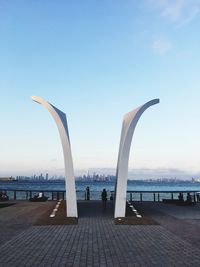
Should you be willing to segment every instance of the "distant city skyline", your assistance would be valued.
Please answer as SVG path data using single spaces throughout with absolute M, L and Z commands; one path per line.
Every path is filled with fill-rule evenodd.
M 177 169 L 140 169 L 134 168 L 136 169 L 129 169 L 128 179 L 131 180 L 141 180 L 158 179 L 156 180 L 163 179 L 167 179 L 188 180 L 195 179 L 200 180 L 200 172 L 193 173 Z M 75 171 L 75 177 L 92 177 L 96 176 L 103 177 L 111 177 L 116 176 L 116 169 L 114 168 L 92 168 L 90 169 L 84 169 Z M 52 179 L 64 179 L 64 169 L 58 173 L 24 173 L 13 175 L 12 176 L 13 178 L 22 177 L 27 177 L 39 179 L 45 180 Z
M 156 173 L 152 170 L 139 170 L 133 169 L 135 170 L 130 170 L 129 175 L 128 181 L 144 181 L 149 182 L 153 181 L 162 182 L 185 182 L 200 182 L 200 174 L 191 176 L 189 173 L 183 172 L 174 169 L 173 176 L 165 170 L 161 170 L 156 172 Z M 0 182 L 8 181 L 33 182 L 47 182 L 60 181 L 65 182 L 65 177 L 62 175 L 55 175 L 49 176 L 48 172 L 44 176 L 42 173 L 38 175 L 35 174 L 30 176 L 24 175 L 14 176 L 0 177 Z M 86 173 L 80 173 L 75 175 L 75 180 L 81 182 L 116 182 L 116 177 L 115 173 L 111 170 L 111 174 L 101 173 L 100 169 L 99 172 L 95 172 L 91 173 L 89 171 Z M 176 172 L 176 176 L 174 176 L 175 174 Z
M 160 176 L 160 170 L 164 170 L 173 177 L 185 175 L 191 177 L 200 174 L 200 108 L 199 104 L 200 94 L 200 37 L 199 33 L 200 23 L 200 0 L 164 1 L 151 0 L 133 1 L 78 1 L 71 2 L 62 0 L 57 3 L 53 1 L 6 1 L 2 0 L 0 4 L 1 57 L 0 66 L 1 77 L 0 82 L 0 119 L 1 123 L 0 148 L 0 176 L 30 175 L 34 173 L 64 174 L 64 165 L 61 145 L 56 127 L 49 114 L 31 101 L 31 95 L 37 95 L 42 97 L 64 111 L 67 115 L 75 173 L 90 169 L 116 169 L 122 119 L 124 114 L 152 99 L 159 98 L 161 103 L 144 114 L 135 131 L 129 164 L 130 170 L 138 170 L 138 175 L 144 175 L 143 169 L 151 170 Z M 133 179 L 138 177 L 134 171 Z

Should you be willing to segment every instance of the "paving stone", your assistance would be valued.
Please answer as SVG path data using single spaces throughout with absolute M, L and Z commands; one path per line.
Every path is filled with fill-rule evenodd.
M 4 216 L 8 216 L 0 221 L 1 226 L 8 222 L 6 232 L 11 227 L 20 221 L 20 226 L 13 236 L 7 235 L 7 242 L 3 236 L 3 241 L 0 247 L 0 267 L 31 266 L 60 266 L 102 266 L 132 266 L 138 267 L 173 266 L 189 266 L 200 267 L 200 242 L 198 242 L 200 226 L 196 223 L 190 223 L 193 219 L 191 210 L 188 211 L 189 220 L 187 217 L 187 212 L 181 215 L 180 207 L 176 208 L 170 207 L 164 205 L 152 203 L 137 204 L 141 213 L 148 211 L 153 218 L 161 224 L 159 225 L 114 225 L 112 218 L 112 205 L 108 205 L 106 213 L 101 210 L 101 203 L 89 203 L 86 201 L 81 211 L 78 225 L 37 226 L 33 226 L 33 222 L 36 217 L 26 219 L 30 214 L 30 210 L 27 210 L 28 205 L 23 204 L 22 210 L 10 209 L 14 206 L 8 208 L 4 215 L 0 214 L 0 220 Z M 29 207 L 33 211 L 43 213 L 44 206 L 37 205 Z M 199 218 L 197 212 L 200 212 L 200 207 L 197 206 L 193 211 L 195 219 Z M 18 217 L 13 221 L 8 221 L 13 218 L 14 214 Z M 183 229 L 177 231 L 177 224 Z M 0 227 L 0 235 L 3 230 Z

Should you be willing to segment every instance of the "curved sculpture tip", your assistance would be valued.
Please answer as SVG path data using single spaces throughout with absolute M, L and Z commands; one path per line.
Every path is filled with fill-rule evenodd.
M 160 101 L 160 99 L 156 98 L 157 99 L 153 99 L 147 102 L 143 105 L 139 107 L 139 109 L 142 108 L 143 110 L 142 114 L 144 111 L 145 110 L 149 107 L 153 105 L 158 104 Z
M 32 96 L 31 99 L 36 102 L 40 104 L 42 103 L 43 99 L 40 97 L 36 96 Z
M 152 100 L 155 101 L 155 104 L 160 103 L 160 99 L 158 98 Z
M 158 98 L 154 99 L 153 99 L 147 102 L 146 105 L 147 103 L 150 107 L 150 105 L 158 104 L 160 101 L 160 99 Z
M 36 102 L 40 104 L 39 97 L 35 96 L 31 96 L 31 99 Z

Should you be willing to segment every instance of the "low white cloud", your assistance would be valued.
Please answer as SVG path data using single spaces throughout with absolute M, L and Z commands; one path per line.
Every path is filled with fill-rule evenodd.
M 159 11 L 160 15 L 164 17 L 173 22 L 179 23 L 182 24 L 186 24 L 193 20 L 195 18 L 200 14 L 200 0 L 147 0 L 147 2 L 150 7 Z
M 156 53 L 162 55 L 166 54 L 168 51 L 172 49 L 172 44 L 169 40 L 159 39 L 155 39 L 153 42 L 152 47 L 155 52 Z

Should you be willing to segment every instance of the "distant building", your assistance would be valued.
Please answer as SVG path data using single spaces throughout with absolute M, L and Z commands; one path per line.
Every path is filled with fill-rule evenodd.
M 0 177 L 0 181 L 12 181 L 17 180 L 15 178 L 11 176 L 12 177 Z

